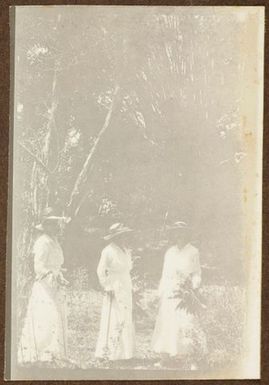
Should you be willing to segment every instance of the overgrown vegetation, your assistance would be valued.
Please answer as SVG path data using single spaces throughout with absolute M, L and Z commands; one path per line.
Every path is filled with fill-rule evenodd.
M 243 347 L 242 335 L 244 323 L 244 290 L 238 286 L 228 287 L 213 285 L 215 286 L 204 286 L 201 291 L 207 307 L 200 315 L 200 322 L 206 333 L 208 345 L 208 353 L 204 360 L 203 367 L 214 368 L 235 365 L 240 358 Z M 69 289 L 67 297 L 69 310 L 68 322 L 69 326 L 69 349 L 72 354 L 73 365 L 83 368 L 97 367 L 97 365 L 110 366 L 110 362 L 97 362 L 94 355 L 98 332 L 102 302 L 102 293 L 94 290 L 79 290 L 74 287 Z M 159 357 L 151 351 L 151 340 L 158 309 L 158 303 L 157 290 L 148 289 L 141 293 L 140 300 L 135 305 L 134 313 L 140 315 L 135 318 L 136 340 L 136 351 L 135 358 L 129 362 L 121 365 L 134 368 L 155 368 L 154 364 L 159 361 Z

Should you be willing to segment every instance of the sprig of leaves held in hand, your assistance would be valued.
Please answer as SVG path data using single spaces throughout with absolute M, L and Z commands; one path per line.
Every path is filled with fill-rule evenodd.
M 193 289 L 191 280 L 187 279 L 183 284 L 178 285 L 177 289 L 174 291 L 174 295 L 168 298 L 174 299 L 178 299 L 178 302 L 176 306 L 176 309 L 185 309 L 188 313 L 195 314 L 199 313 L 202 309 L 206 309 L 207 307 L 204 302 L 204 300 L 200 293 L 198 289 Z

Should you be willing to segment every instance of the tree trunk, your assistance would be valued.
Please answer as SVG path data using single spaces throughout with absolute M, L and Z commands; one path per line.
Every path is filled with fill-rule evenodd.
M 93 156 L 102 137 L 109 125 L 111 119 L 113 108 L 114 107 L 116 94 L 118 93 L 119 88 L 117 85 L 113 93 L 113 97 L 114 97 L 108 110 L 104 124 L 99 132 L 98 136 L 96 138 L 92 147 L 91 148 L 89 153 L 75 182 L 74 187 L 71 193 L 70 198 L 68 205 L 69 208 L 72 204 L 74 199 L 79 193 L 79 190 L 80 186 L 85 178 L 89 169 Z

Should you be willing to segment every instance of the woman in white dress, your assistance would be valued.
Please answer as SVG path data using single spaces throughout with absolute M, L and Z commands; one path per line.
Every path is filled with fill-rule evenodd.
M 129 251 L 125 246 L 126 233 L 132 230 L 118 223 L 111 226 L 109 233 L 104 239 L 112 241 L 103 249 L 97 270 L 97 274 L 101 285 L 105 292 L 103 303 L 99 333 L 95 355 L 98 358 L 102 358 L 110 360 L 123 360 L 132 358 L 134 351 L 134 330 L 132 316 L 132 282 L 130 274 L 132 266 L 131 256 Z
M 178 222 L 169 228 L 170 236 L 173 245 L 165 252 L 163 270 L 159 288 L 160 305 L 152 340 L 152 348 L 154 352 L 161 354 L 163 359 L 168 358 L 173 358 L 183 360 L 189 364 L 191 369 L 196 369 L 199 358 L 204 356 L 207 350 L 206 337 L 199 324 L 199 320 L 194 310 L 198 308 L 203 308 L 206 306 L 201 303 L 199 297 L 195 292 L 201 284 L 201 272 L 198 249 L 188 242 L 188 232 L 182 222 Z
M 67 283 L 62 274 L 62 267 L 64 260 L 62 249 L 57 239 L 57 234 L 59 230 L 59 221 L 64 218 L 48 215 L 43 217 L 42 223 L 36 227 L 42 233 L 35 242 L 33 247 L 35 278 L 30 297 L 19 344 L 18 355 L 18 363 L 48 362 L 58 360 L 64 360 L 67 358 L 66 335 L 66 316 L 64 287 Z

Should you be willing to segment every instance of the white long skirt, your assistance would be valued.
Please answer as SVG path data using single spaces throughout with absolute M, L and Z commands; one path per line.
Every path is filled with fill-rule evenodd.
M 61 289 L 53 289 L 46 285 L 46 283 L 38 281 L 34 283 L 28 306 L 25 320 L 19 345 L 18 354 L 18 363 L 25 363 L 43 361 L 61 360 L 67 358 L 66 345 L 66 329 L 67 325 L 65 303 L 64 295 Z
M 206 337 L 199 324 L 197 317 L 183 309 L 177 308 L 178 300 L 169 298 L 162 298 L 156 322 L 152 340 L 152 350 L 157 353 L 165 353 L 171 356 L 183 358 L 187 356 L 200 356 L 205 354 L 207 350 Z
M 95 354 L 96 358 L 106 358 L 110 360 L 119 360 L 132 358 L 134 353 L 134 328 L 132 318 L 132 290 L 128 288 L 121 287 L 120 290 L 114 291 L 111 297 L 111 293 L 106 293 L 104 297 L 103 302 L 99 334 Z

